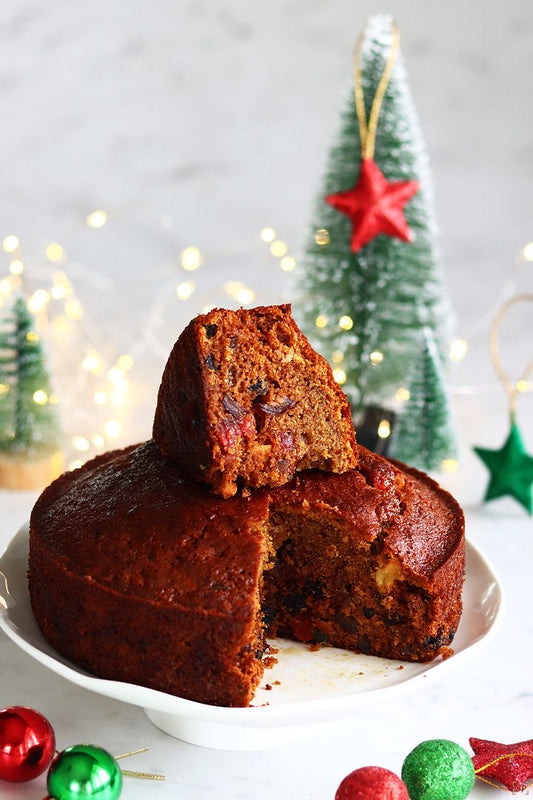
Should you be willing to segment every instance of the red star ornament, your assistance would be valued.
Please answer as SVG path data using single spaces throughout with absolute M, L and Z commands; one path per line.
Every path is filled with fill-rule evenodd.
M 337 210 L 350 218 L 352 222 L 351 250 L 355 253 L 380 233 L 406 241 L 412 241 L 414 237 L 407 224 L 404 213 L 404 206 L 421 187 L 417 180 L 403 181 L 388 181 L 372 158 L 363 158 L 358 180 L 354 188 L 327 196 L 325 200 Z
M 533 740 L 525 741 L 507 745 L 487 740 L 470 738 L 469 742 L 475 754 L 472 759 L 476 775 L 480 778 L 485 778 L 495 780 L 511 792 L 523 791 L 527 786 L 527 782 L 533 778 Z M 484 765 L 489 765 L 484 769 Z

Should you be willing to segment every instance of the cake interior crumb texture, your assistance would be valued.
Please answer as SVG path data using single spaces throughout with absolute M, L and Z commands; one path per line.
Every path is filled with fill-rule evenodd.
M 271 658 L 266 637 L 277 634 L 317 646 L 325 643 L 359 652 L 412 661 L 428 661 L 439 655 L 447 656 L 461 613 L 461 592 L 464 573 L 464 526 L 462 513 L 454 500 L 428 477 L 393 464 L 358 447 L 358 468 L 339 474 L 310 471 L 299 473 L 290 483 L 271 489 L 258 489 L 226 499 L 215 496 L 205 484 L 184 479 L 177 466 L 165 459 L 153 441 L 104 455 L 53 482 L 37 502 L 30 521 L 29 588 L 34 615 L 46 638 L 66 657 L 99 677 L 135 683 L 215 706 L 248 706 Z
M 233 310 L 217 309 L 197 317 L 187 326 L 171 352 L 162 378 L 154 421 L 153 436 L 162 453 L 176 462 L 187 477 L 208 483 L 214 492 L 224 497 L 232 496 L 242 487 L 278 486 L 289 481 L 295 472 L 313 468 L 341 473 L 356 465 L 356 445 L 349 403 L 333 376 L 329 363 L 314 350 L 294 322 L 289 305 Z

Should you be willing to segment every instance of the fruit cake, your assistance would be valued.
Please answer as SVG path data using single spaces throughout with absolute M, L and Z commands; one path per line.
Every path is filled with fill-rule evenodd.
M 394 464 L 359 447 L 357 467 L 341 474 L 315 470 L 299 473 L 282 487 L 253 489 L 222 500 L 206 484 L 189 479 L 150 442 L 101 455 L 53 482 L 37 500 L 30 521 L 29 590 L 34 615 L 45 637 L 66 658 L 101 678 L 131 682 L 204 703 L 247 707 L 270 659 L 266 637 L 276 634 L 317 645 L 323 643 L 390 658 L 426 662 L 449 651 L 460 618 L 465 548 L 463 515 L 457 503 L 426 475 Z

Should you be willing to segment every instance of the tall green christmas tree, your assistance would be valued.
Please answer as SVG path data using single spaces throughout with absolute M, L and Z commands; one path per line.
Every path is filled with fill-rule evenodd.
M 371 17 L 354 58 L 354 83 L 341 116 L 340 130 L 331 150 L 312 220 L 311 233 L 297 278 L 295 313 L 310 340 L 334 364 L 337 377 L 351 401 L 356 425 L 361 428 L 369 411 L 381 410 L 408 416 L 412 411 L 408 386 L 420 363 L 427 358 L 420 331 L 428 327 L 443 362 L 447 351 L 451 316 L 443 285 L 436 244 L 437 234 L 427 156 L 399 48 L 399 34 L 390 16 Z M 443 417 L 449 412 L 441 368 L 426 377 L 433 381 L 432 394 L 443 396 Z M 403 446 L 404 437 L 394 437 L 388 452 L 403 461 L 411 454 Z M 449 437 L 449 456 L 455 451 L 455 441 L 448 422 L 444 426 Z M 434 468 L 434 458 L 417 461 L 422 468 Z M 423 426 L 432 422 L 423 417 L 417 423 Z M 443 458 L 448 450 L 439 445 L 439 452 Z
M 43 457 L 58 449 L 60 434 L 59 418 L 56 407 L 50 404 L 51 387 L 40 337 L 36 332 L 34 320 L 22 298 L 17 298 L 13 305 L 2 321 L 0 327 L 0 453 L 31 459 Z

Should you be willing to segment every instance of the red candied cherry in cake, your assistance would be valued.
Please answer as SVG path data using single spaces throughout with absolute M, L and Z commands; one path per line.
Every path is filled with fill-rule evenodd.
M 344 778 L 338 788 L 334 800 L 409 800 L 407 789 L 403 781 L 394 773 L 384 768 L 376 766 L 367 766 L 355 770 Z

